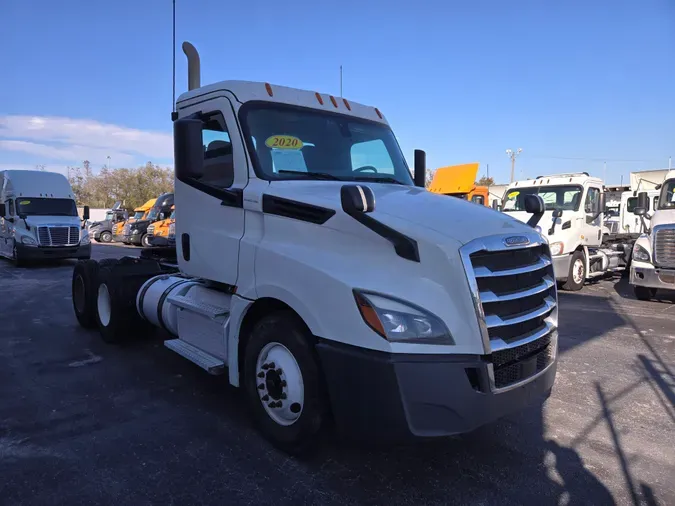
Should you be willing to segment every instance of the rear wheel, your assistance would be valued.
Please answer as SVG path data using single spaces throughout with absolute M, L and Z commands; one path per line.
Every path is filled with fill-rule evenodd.
M 72 282 L 72 298 L 74 311 L 77 319 L 80 325 L 85 328 L 96 328 L 96 298 L 97 277 L 99 266 L 95 260 L 81 260 L 76 263 L 73 271 Z
M 563 289 L 570 291 L 578 291 L 583 287 L 586 277 L 586 259 L 583 251 L 575 251 L 572 256 L 567 279 L 563 285 Z
M 652 299 L 656 294 L 657 289 L 641 286 L 634 286 L 634 294 L 638 300 L 647 301 Z
M 111 232 L 105 231 L 101 233 L 99 237 L 99 241 L 105 243 L 110 243 L 112 240 L 112 236 Z
M 294 314 L 287 311 L 280 311 L 265 316 L 255 325 L 245 349 L 244 366 L 244 385 L 248 403 L 257 426 L 264 436 L 276 446 L 289 453 L 299 454 L 311 449 L 327 416 L 327 397 L 323 393 L 321 373 L 311 340 L 311 335 Z

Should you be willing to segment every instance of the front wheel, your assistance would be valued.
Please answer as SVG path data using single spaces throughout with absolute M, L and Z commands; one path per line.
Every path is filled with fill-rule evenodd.
M 110 243 L 112 240 L 112 235 L 110 232 L 106 231 L 105 231 L 100 234 L 99 241 L 105 243 Z
M 583 251 L 575 251 L 572 256 L 567 279 L 563 285 L 563 289 L 570 291 L 577 291 L 582 288 L 586 278 L 586 259 Z
M 141 243 L 142 247 L 146 248 L 151 246 L 150 241 L 150 237 L 148 234 L 144 234 L 141 239 Z
M 12 260 L 15 267 L 21 267 L 25 266 L 26 262 L 19 252 L 16 247 L 16 245 L 14 245 L 13 250 Z
M 244 366 L 244 383 L 247 400 L 256 424 L 265 437 L 282 450 L 295 455 L 305 452 L 314 444 L 327 415 L 327 402 L 323 390 L 321 373 L 309 333 L 295 315 L 286 311 L 279 311 L 266 316 L 255 325 L 245 349 Z
M 634 293 L 637 299 L 643 301 L 647 301 L 652 299 L 656 294 L 656 289 L 642 286 L 634 286 Z

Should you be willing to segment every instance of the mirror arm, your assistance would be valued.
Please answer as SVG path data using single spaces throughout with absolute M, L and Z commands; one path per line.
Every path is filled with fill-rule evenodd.
M 527 225 L 533 228 L 535 228 L 538 223 L 542 217 L 544 213 L 542 212 L 540 213 L 536 213 L 531 216 L 527 223 Z

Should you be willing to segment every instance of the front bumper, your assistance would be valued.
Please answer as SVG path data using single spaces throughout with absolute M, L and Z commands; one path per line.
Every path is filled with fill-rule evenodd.
M 489 361 L 486 357 L 474 355 L 403 355 L 372 351 L 323 340 L 316 346 L 327 381 L 328 392 L 338 431 L 351 438 L 377 442 L 394 442 L 419 437 L 449 436 L 468 432 L 549 396 L 555 379 L 557 362 L 553 362 L 537 376 L 509 390 L 494 392 L 490 389 Z
M 126 244 L 141 245 L 141 240 L 142 234 L 128 234 L 130 235 L 126 235 L 122 236 L 122 242 Z
M 569 271 L 571 260 L 572 254 L 564 254 L 559 256 L 552 256 L 552 261 L 554 270 L 554 274 L 557 281 L 566 281 L 569 275 Z
M 675 269 L 658 268 L 650 264 L 633 260 L 630 270 L 630 284 L 637 286 L 641 286 L 658 289 L 669 290 L 675 290 Z
M 163 247 L 168 247 L 172 245 L 167 237 L 161 236 L 151 235 L 153 236 L 149 236 L 149 241 L 152 246 Z M 173 244 L 175 245 L 175 240 Z
M 42 247 L 28 246 L 21 244 L 16 244 L 17 254 L 23 259 L 30 260 L 53 259 L 66 259 L 70 258 L 87 259 L 91 257 L 91 244 L 79 246 L 47 247 Z

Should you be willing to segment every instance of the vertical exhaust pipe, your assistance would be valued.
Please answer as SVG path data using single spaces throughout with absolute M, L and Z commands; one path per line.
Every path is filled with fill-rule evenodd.
M 423 188 L 425 187 L 426 171 L 426 155 L 425 151 L 416 149 L 414 152 L 414 182 L 415 186 Z
M 198 52 L 194 46 L 185 40 L 182 45 L 182 49 L 188 60 L 188 90 L 192 90 L 200 87 L 200 60 Z

